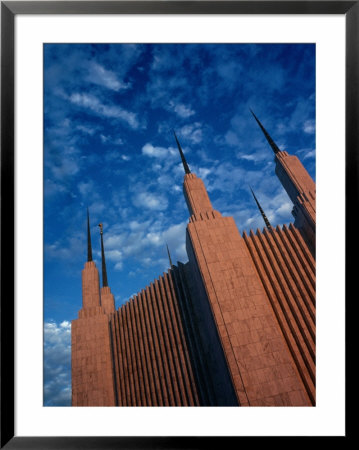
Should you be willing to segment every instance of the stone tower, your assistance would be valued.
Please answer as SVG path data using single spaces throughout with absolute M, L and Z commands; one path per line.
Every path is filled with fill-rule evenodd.
M 167 247 L 170 263 L 170 269 L 147 286 L 117 310 L 107 280 L 102 224 L 100 226 L 103 288 L 99 288 L 99 274 L 92 257 L 89 215 L 87 219 L 88 237 L 88 260 L 83 271 L 83 305 L 78 318 L 72 322 L 72 351 L 73 405 L 95 406 L 315 406 L 315 261 L 314 256 L 315 234 L 315 185 L 297 158 L 279 150 L 256 118 L 275 154 L 277 175 L 293 201 L 297 225 L 272 227 L 252 191 L 266 225 L 263 231 L 240 233 L 232 217 L 223 217 L 219 211 L 214 210 L 203 181 L 191 172 L 178 139 L 174 133 L 184 170 L 183 192 L 190 213 L 186 233 L 187 263 L 173 264 Z
M 112 354 L 108 313 L 115 311 L 114 299 L 106 280 L 106 284 L 100 289 L 99 273 L 92 256 L 89 213 L 87 213 L 88 253 L 88 259 L 82 272 L 82 308 L 79 312 L 78 319 L 72 321 L 72 406 L 110 406 L 115 405 L 115 392 L 114 388 Z M 103 275 L 106 272 L 103 252 Z M 101 227 L 101 242 L 103 250 L 102 231 Z
M 293 204 L 293 208 L 292 213 L 295 219 L 294 225 L 299 230 L 307 244 L 314 257 L 315 255 L 315 241 L 316 219 L 316 188 L 314 182 L 296 155 L 290 155 L 285 151 L 281 151 L 265 129 L 254 113 L 252 113 L 273 151 L 275 155 L 275 163 L 276 165 L 275 172 Z
M 203 337 L 203 342 L 214 348 L 214 342 L 222 349 L 238 403 L 243 406 L 254 405 L 275 404 L 275 395 L 280 395 L 282 399 L 289 397 L 299 405 L 309 405 L 311 402 L 303 382 L 297 372 L 297 368 L 267 296 L 266 292 L 245 240 L 240 234 L 232 217 L 224 217 L 213 208 L 202 180 L 188 171 L 184 178 L 184 192 L 190 215 L 186 238 L 186 247 L 190 266 L 195 278 L 197 305 L 197 316 L 213 318 L 216 327 L 208 328 L 209 319 L 200 322 L 199 330 Z M 210 362 L 214 385 L 221 389 L 223 373 L 219 368 L 218 359 L 214 357 Z M 286 379 L 285 383 L 279 384 L 277 379 Z M 208 336 L 211 328 L 213 336 Z M 274 389 L 272 383 L 277 383 Z M 272 397 L 273 403 L 268 398 Z

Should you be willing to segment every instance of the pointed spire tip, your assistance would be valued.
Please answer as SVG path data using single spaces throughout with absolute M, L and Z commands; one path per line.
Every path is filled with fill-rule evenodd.
M 270 229 L 272 229 L 271 225 L 261 206 L 255 195 L 254 191 L 252 190 L 251 186 L 249 186 L 252 193 L 254 199 L 260 212 L 263 219 L 267 228 Z
M 103 239 L 103 224 L 101 223 L 98 225 L 100 229 L 101 245 L 102 266 L 102 281 L 103 287 L 109 286 L 108 285 L 107 274 L 106 265 L 104 248 Z
M 172 262 L 171 257 L 168 245 L 167 244 L 166 242 L 167 251 L 170 265 L 171 269 L 173 265 Z
M 183 166 L 186 174 L 190 174 L 191 172 L 188 165 L 186 160 L 182 149 L 178 139 L 174 130 L 172 130 L 179 150 Z
M 90 228 L 89 210 L 87 206 L 87 248 L 88 246 L 87 251 L 88 255 L 87 256 L 87 261 L 89 262 L 93 260 L 92 255 L 91 235 Z
M 251 112 L 257 122 L 273 151 L 276 154 L 280 152 L 280 150 L 271 137 L 252 110 L 250 109 Z

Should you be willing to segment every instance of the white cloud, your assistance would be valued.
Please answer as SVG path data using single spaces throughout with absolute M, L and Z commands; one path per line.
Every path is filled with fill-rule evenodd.
M 151 267 L 153 265 L 153 261 L 152 258 L 148 257 L 143 257 L 141 261 L 143 265 L 147 267 Z
M 59 194 L 60 193 L 66 192 L 66 190 L 67 190 L 65 186 L 59 183 L 57 183 L 50 179 L 46 179 L 45 181 L 44 188 L 44 194 L 47 198 L 48 197 Z
M 128 111 L 124 109 L 117 105 L 105 105 L 97 98 L 95 96 L 84 93 L 74 93 L 68 98 L 71 102 L 100 116 L 111 118 L 116 118 L 122 120 L 128 124 L 131 128 L 136 129 L 140 126 L 139 122 L 137 118 L 137 114 Z
M 44 406 L 71 406 L 71 323 L 65 319 L 61 324 L 51 321 L 44 323 Z
M 256 159 L 255 155 L 251 154 L 244 154 L 238 153 L 238 155 L 237 155 L 239 159 L 243 159 L 249 161 L 256 161 Z
M 304 122 L 303 131 L 308 134 L 314 134 L 315 132 L 315 124 L 314 120 L 308 120 Z
M 103 202 L 104 201 L 99 200 L 94 202 L 90 205 L 89 206 L 89 210 L 92 212 L 90 213 L 95 215 L 97 214 L 101 214 L 106 208 L 106 207 Z
M 246 220 L 245 225 L 246 227 L 250 227 L 253 223 L 254 222 L 254 218 L 251 217 Z
M 58 260 L 73 261 L 75 255 L 81 255 L 84 251 L 83 242 L 80 237 L 72 236 L 66 242 L 56 241 L 55 242 L 46 244 L 44 248 L 45 252 L 45 257 L 50 260 Z
M 315 158 L 316 151 L 314 150 L 310 150 L 312 151 L 308 151 L 305 155 L 303 159 L 314 158 Z
M 115 270 L 120 270 L 118 271 L 122 270 L 123 266 L 123 262 L 121 261 L 119 262 L 117 262 L 114 267 Z
M 186 246 L 184 242 L 183 243 L 176 247 L 176 252 L 174 255 L 176 261 L 179 260 L 182 262 L 186 262 L 188 259 L 188 258 L 186 250 Z
M 115 235 L 109 236 L 107 235 L 105 239 L 104 246 L 105 244 L 106 248 L 112 249 L 113 248 L 117 248 L 123 244 L 125 237 L 124 235 Z
M 202 140 L 202 130 L 201 125 L 199 122 L 195 122 L 195 123 L 183 126 L 180 130 L 180 136 L 182 136 L 192 143 L 197 144 L 201 142 Z
M 130 229 L 136 231 L 140 230 L 144 230 L 148 228 L 149 224 L 149 221 L 141 222 L 139 222 L 135 220 L 134 220 L 129 223 L 129 225 Z
M 133 201 L 136 207 L 143 207 L 151 210 L 155 210 L 159 211 L 167 208 L 168 202 L 167 198 L 163 195 L 160 195 L 147 192 L 141 192 L 133 197 Z
M 112 236 L 106 240 L 106 258 L 115 263 L 114 270 L 122 270 L 126 260 L 129 263 L 132 259 L 136 259 L 136 264 L 145 267 L 153 266 L 154 261 L 164 270 L 168 263 L 166 251 L 166 243 L 169 245 L 171 253 L 177 258 L 183 260 L 187 260 L 184 244 L 186 222 L 169 226 L 165 228 L 161 217 L 161 213 L 157 213 L 156 221 L 147 221 L 141 222 L 133 221 L 128 224 L 124 233 L 120 235 L 116 235 Z M 162 263 L 159 253 L 162 254 Z
M 106 136 L 102 134 L 101 133 L 100 138 L 102 143 L 105 143 L 109 141 L 110 139 L 110 137 Z
M 291 213 L 291 212 L 293 208 L 293 204 L 290 202 L 284 202 L 280 207 L 276 209 L 275 213 L 281 215 L 287 214 Z
M 94 185 L 92 181 L 88 181 L 90 182 L 80 182 L 78 185 L 79 193 L 80 191 L 81 195 L 85 196 L 94 191 Z
M 160 233 L 151 232 L 146 235 L 146 237 L 147 241 L 151 244 L 156 246 L 164 244 L 163 243 Z
M 191 109 L 191 107 L 180 103 L 178 104 L 177 104 L 172 101 L 169 104 L 171 110 L 173 110 L 179 117 L 183 118 L 187 118 L 195 114 L 195 111 Z
M 117 137 L 117 138 L 113 140 L 113 144 L 118 145 L 123 145 L 124 143 L 124 141 L 119 137 Z
M 76 128 L 76 130 L 78 130 L 84 133 L 92 136 L 97 131 L 95 127 L 89 127 L 82 125 L 77 125 Z
M 198 174 L 202 181 L 206 183 L 206 179 L 207 177 L 211 172 L 211 170 L 206 168 L 199 168 L 198 170 Z
M 183 222 L 181 223 L 172 225 L 167 229 L 163 232 L 163 237 L 165 241 L 169 244 L 173 244 L 177 242 L 178 235 L 179 236 L 184 237 L 187 224 L 187 222 Z
M 237 134 L 230 130 L 225 134 L 225 141 L 228 145 L 232 146 L 236 146 L 235 147 L 240 145 L 240 142 L 238 138 Z
M 124 83 L 118 79 L 115 73 L 111 71 L 106 69 L 98 63 L 91 62 L 89 66 L 90 72 L 87 78 L 87 80 L 93 83 L 107 88 L 111 90 L 117 91 L 127 89 L 131 86 L 130 83 Z
M 78 161 L 72 158 L 67 158 L 63 157 L 61 161 L 56 164 L 51 165 L 51 169 L 53 174 L 56 179 L 62 179 L 65 177 L 69 176 L 73 176 L 78 172 L 80 168 L 79 167 Z
M 108 135 L 100 134 L 100 139 L 103 144 L 110 144 L 114 145 L 119 146 L 123 145 L 124 142 L 123 141 L 120 137 L 114 138 L 110 135 Z
M 150 143 L 146 143 L 142 148 L 142 154 L 150 157 L 157 158 L 165 158 L 167 157 L 176 155 L 176 153 L 175 149 L 171 147 L 167 148 L 159 147 L 155 147 L 151 144 Z
M 243 153 L 239 151 L 236 155 L 238 159 L 242 159 L 247 161 L 251 161 L 257 163 L 257 162 L 261 162 L 261 163 L 266 160 L 271 156 L 271 153 L 265 149 L 265 151 L 253 151 L 252 153 L 248 154 Z
M 210 186 L 206 187 L 209 192 L 214 190 L 218 190 L 222 192 L 233 192 L 235 189 L 243 187 L 244 183 L 254 184 L 254 180 L 255 181 L 263 176 L 258 172 L 251 171 L 247 171 L 240 166 L 236 166 L 229 162 L 223 162 L 214 166 L 211 171 L 215 176 Z
M 121 251 L 117 250 L 106 250 L 105 252 L 105 256 L 107 260 L 115 262 L 120 262 L 122 259 L 123 255 Z

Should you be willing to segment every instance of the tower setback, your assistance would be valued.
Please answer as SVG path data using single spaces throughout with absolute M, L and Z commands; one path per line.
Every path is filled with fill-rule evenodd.
M 173 264 L 169 254 L 170 268 L 117 310 L 107 281 L 102 226 L 101 231 L 101 246 L 103 273 L 103 288 L 99 288 L 99 273 L 92 259 L 86 262 L 83 272 L 83 305 L 78 318 L 72 322 L 72 405 L 80 406 L 315 406 L 315 185 L 298 159 L 280 150 L 256 118 L 275 154 L 276 173 L 294 204 L 295 224 L 272 227 L 267 219 L 265 230 L 240 233 L 232 217 L 223 217 L 219 211 L 214 210 L 203 181 L 190 171 L 177 136 L 175 137 L 184 169 L 183 192 L 190 213 L 186 233 L 187 263 Z M 90 243 L 90 230 L 88 217 L 88 238 Z
M 285 151 L 281 151 L 270 136 L 253 112 L 252 113 L 272 149 L 275 155 L 275 172 L 293 204 L 293 208 L 292 213 L 295 219 L 294 224 L 301 234 L 313 256 L 315 257 L 315 241 L 316 219 L 316 188 L 314 182 L 296 155 L 290 155 Z

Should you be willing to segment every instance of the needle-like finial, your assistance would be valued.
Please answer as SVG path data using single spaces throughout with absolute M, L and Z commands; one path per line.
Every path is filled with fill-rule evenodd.
M 251 187 L 250 188 L 255 201 L 261 214 L 267 228 L 271 229 L 272 228 L 270 223 L 262 208 L 253 191 Z
M 250 110 L 251 112 L 258 124 L 265 136 L 268 142 L 275 154 L 276 154 L 281 151 L 280 150 L 268 133 L 263 126 L 252 110 Z
M 105 256 L 103 240 L 103 226 L 101 222 L 99 225 L 98 225 L 100 229 L 101 243 L 102 264 L 102 275 L 103 287 L 104 287 L 108 286 L 107 275 L 106 267 Z
M 166 244 L 167 250 L 170 266 L 171 268 L 173 264 L 172 263 L 172 262 L 169 249 L 167 243 Z
M 179 150 L 180 154 L 184 169 L 186 174 L 190 174 L 191 172 L 188 165 L 184 155 L 183 151 L 176 135 L 173 129 L 173 133 Z
M 87 261 L 92 261 L 92 248 L 91 241 L 90 224 L 89 214 L 89 210 L 87 207 L 87 240 L 88 254 Z

